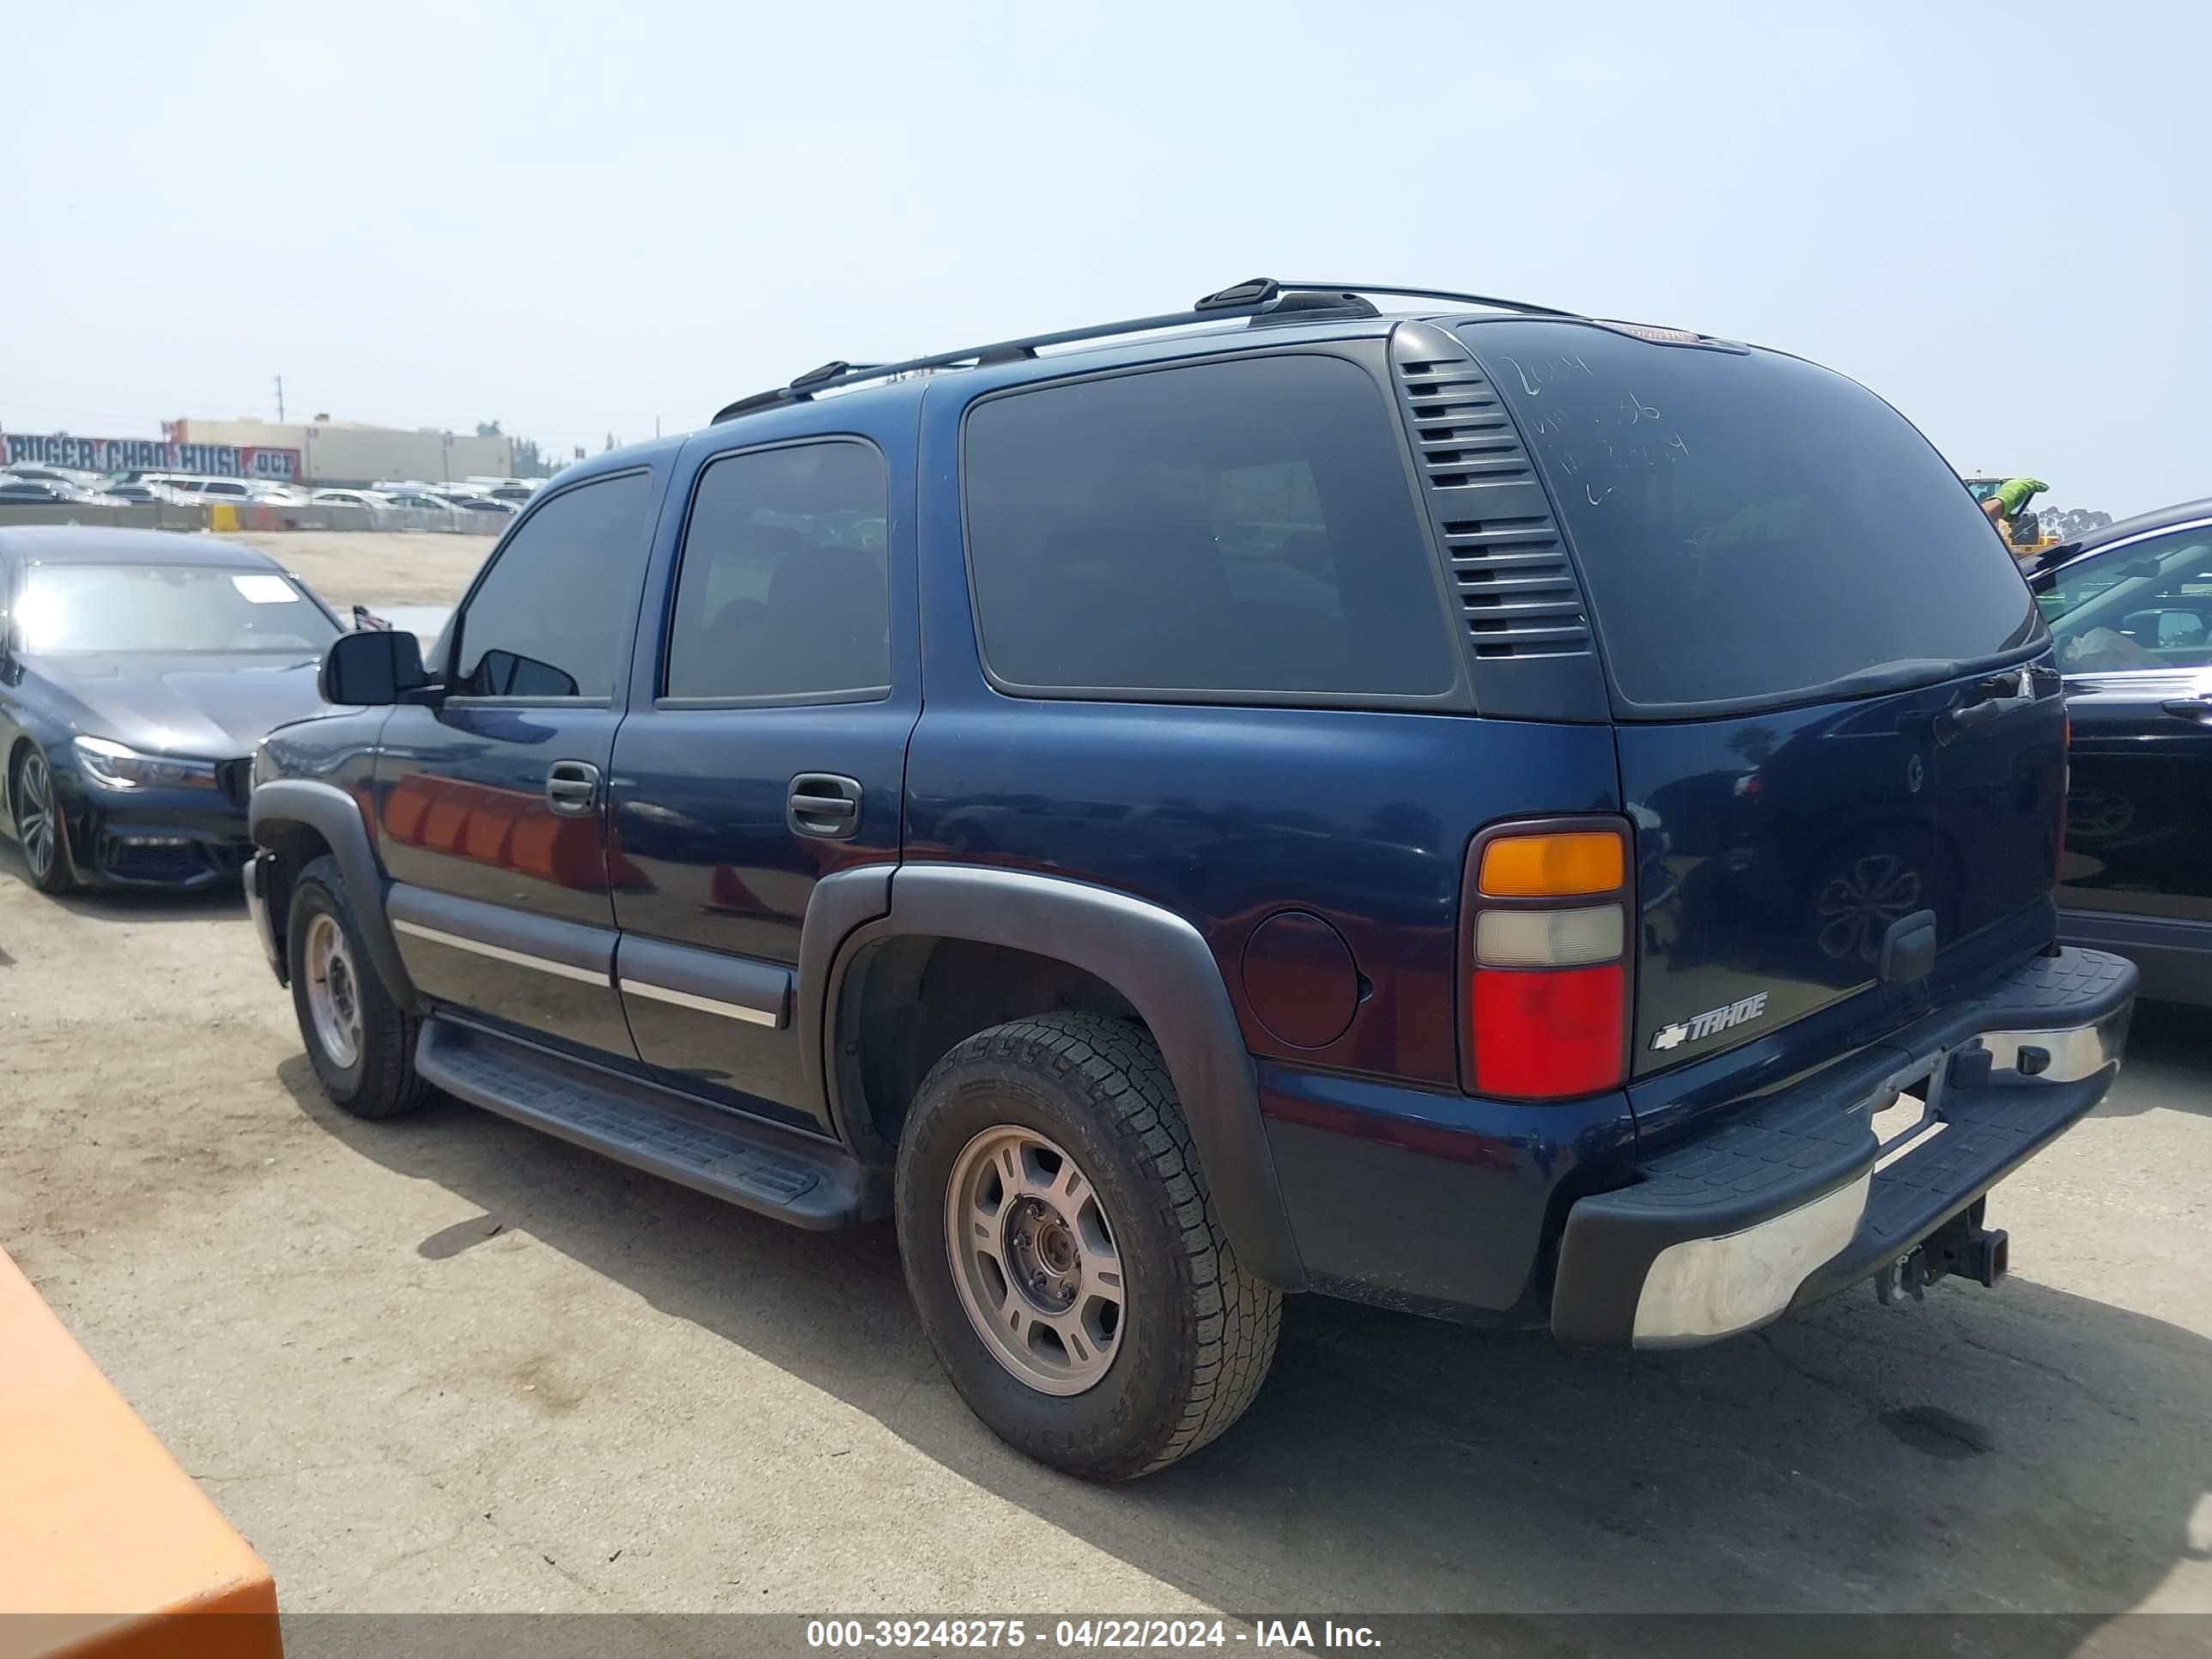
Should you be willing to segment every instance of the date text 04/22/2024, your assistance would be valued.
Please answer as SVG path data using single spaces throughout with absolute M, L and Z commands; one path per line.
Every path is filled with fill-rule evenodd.
M 1370 1626 L 1324 1620 L 1255 1619 L 1249 1629 L 1231 1627 L 1226 1620 L 1128 1618 L 1060 1619 L 1047 1624 L 1016 1619 L 939 1619 L 930 1620 L 817 1620 L 806 1625 L 807 1646 L 817 1649 L 1042 1648 L 1047 1650 L 1226 1648 L 1237 1645 L 1279 1650 L 1377 1649 L 1382 1644 Z

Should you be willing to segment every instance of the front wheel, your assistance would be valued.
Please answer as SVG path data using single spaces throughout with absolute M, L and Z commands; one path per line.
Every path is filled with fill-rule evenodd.
M 420 1022 L 390 997 L 368 956 L 337 860 L 326 855 L 311 861 L 301 872 L 289 898 L 288 923 L 288 971 L 304 1046 L 325 1092 L 335 1103 L 356 1117 L 382 1120 L 418 1110 L 433 1098 L 433 1089 L 416 1073 L 412 1058 Z
M 926 1330 L 963 1400 L 1002 1438 L 1046 1463 L 1090 1479 L 1121 1480 L 1155 1471 L 1206 1444 L 1232 1425 L 1253 1400 L 1271 1364 L 1279 1325 L 1280 1297 L 1241 1267 L 1217 1222 L 1180 1103 L 1149 1034 L 1125 1021 L 1064 1012 L 1012 1022 L 970 1037 L 940 1060 L 923 1084 L 903 1130 L 896 1172 L 896 1211 L 906 1273 Z
M 68 840 L 66 820 L 59 801 L 49 762 L 41 750 L 28 746 L 17 761 L 10 793 L 14 807 L 15 830 L 32 884 L 40 892 L 56 896 L 68 893 L 76 884 L 76 873 Z

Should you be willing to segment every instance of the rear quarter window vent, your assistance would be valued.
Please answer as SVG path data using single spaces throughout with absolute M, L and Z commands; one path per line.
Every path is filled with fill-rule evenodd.
M 1395 327 L 1389 340 L 1392 376 L 1434 536 L 1456 605 L 1479 710 L 1499 717 L 1595 722 L 1611 718 L 1583 587 L 1547 495 L 1510 412 L 1455 332 L 1431 322 L 1407 322 Z

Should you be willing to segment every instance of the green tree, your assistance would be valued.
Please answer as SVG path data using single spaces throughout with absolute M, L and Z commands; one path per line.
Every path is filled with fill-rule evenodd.
M 2037 509 L 2045 533 L 2056 535 L 2064 540 L 2072 540 L 2113 522 L 2112 515 L 2104 511 L 2047 507 Z

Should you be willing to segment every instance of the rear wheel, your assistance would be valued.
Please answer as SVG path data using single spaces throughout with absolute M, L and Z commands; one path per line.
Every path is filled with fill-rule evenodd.
M 15 829 L 33 886 L 49 895 L 64 894 L 76 885 L 76 874 L 68 841 L 66 821 L 57 795 L 50 764 L 40 749 L 27 746 L 17 760 L 9 794 L 14 805 Z
M 956 1288 L 972 1325 L 1002 1367 L 1040 1392 L 1060 1396 L 1080 1394 L 1103 1379 L 1114 1361 L 1125 1313 L 1125 1282 L 1113 1229 L 1094 1185 L 1073 1158 L 1041 1133 L 1002 1124 L 980 1133 L 960 1152 L 945 1191 L 945 1243 Z
M 1149 1474 L 1200 1448 L 1229 1427 L 1251 1402 L 1272 1361 L 1279 1322 L 1279 1297 L 1242 1269 L 1216 1221 L 1178 1098 L 1149 1035 L 1124 1021 L 1065 1012 L 1012 1022 L 972 1036 L 939 1060 L 921 1088 L 901 1139 L 895 1205 L 906 1273 L 927 1332 L 963 1400 L 1000 1437 L 1039 1460 L 1089 1479 L 1121 1480 Z
M 370 963 L 337 860 L 325 855 L 302 869 L 289 899 L 288 935 L 288 969 L 304 1046 L 325 1091 L 335 1103 L 357 1117 L 384 1120 L 418 1110 L 433 1098 L 434 1089 L 416 1073 L 412 1056 L 420 1021 L 391 999 Z

